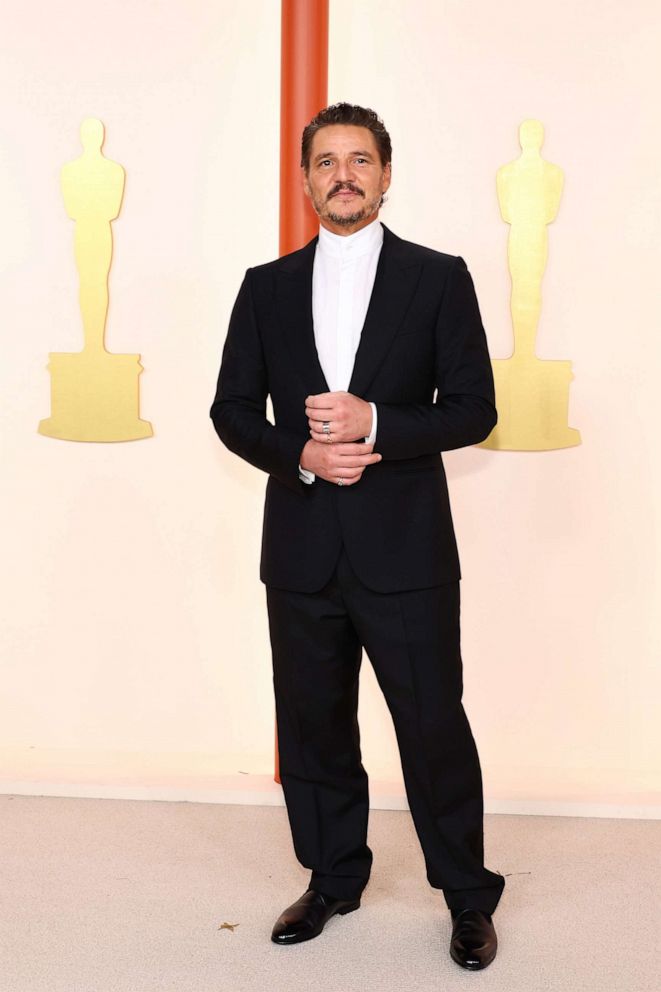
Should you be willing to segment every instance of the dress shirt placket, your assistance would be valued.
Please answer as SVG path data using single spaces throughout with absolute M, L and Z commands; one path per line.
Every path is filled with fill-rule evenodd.
M 339 277 L 339 294 L 338 317 L 335 329 L 337 358 L 335 380 L 337 385 L 333 388 L 337 390 L 348 390 L 355 349 L 353 348 L 354 332 L 353 322 L 354 312 L 354 292 L 356 260 L 347 255 L 341 258 Z

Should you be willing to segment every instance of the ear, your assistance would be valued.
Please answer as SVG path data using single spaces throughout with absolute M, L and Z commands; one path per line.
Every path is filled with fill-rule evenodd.
M 387 163 L 383 171 L 383 192 L 386 192 L 390 185 L 392 176 L 391 163 Z
M 301 176 L 303 189 L 306 195 L 311 199 L 312 193 L 311 188 L 304 168 L 301 166 Z

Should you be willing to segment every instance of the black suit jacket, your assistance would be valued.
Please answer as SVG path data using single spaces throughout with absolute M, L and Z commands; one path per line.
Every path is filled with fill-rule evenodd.
M 312 311 L 312 275 L 317 236 L 300 250 L 247 270 L 232 312 L 210 415 L 221 441 L 233 452 L 269 475 L 265 497 L 260 572 L 262 582 L 292 591 L 317 592 L 329 579 L 343 544 L 360 581 L 375 591 L 388 592 L 426 587 L 462 578 L 441 452 L 480 442 L 497 424 L 492 369 L 473 282 L 464 259 L 403 240 L 384 225 L 384 239 L 348 391 L 377 404 L 377 431 L 374 451 L 382 454 L 382 461 L 366 467 L 359 481 L 343 488 L 318 476 L 311 485 L 300 480 L 298 468 L 302 450 L 310 436 L 304 401 L 307 395 L 330 391 L 316 352 Z M 266 420 L 266 399 L 270 393 L 275 423 Z

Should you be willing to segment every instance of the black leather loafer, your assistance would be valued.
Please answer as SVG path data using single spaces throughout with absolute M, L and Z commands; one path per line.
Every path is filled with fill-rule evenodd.
M 336 913 L 343 915 L 359 908 L 361 899 L 351 901 L 339 900 L 309 888 L 298 900 L 284 910 L 275 923 L 271 936 L 272 941 L 279 944 L 291 944 L 314 938 L 319 935 L 328 919 Z
M 467 908 L 456 914 L 452 913 L 453 928 L 450 946 L 450 955 L 454 961 L 463 967 L 472 970 L 482 969 L 489 965 L 496 956 L 497 946 L 497 937 L 492 921 L 491 915 L 480 910 Z

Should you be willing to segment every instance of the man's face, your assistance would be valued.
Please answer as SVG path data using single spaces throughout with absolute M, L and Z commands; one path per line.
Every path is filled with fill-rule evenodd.
M 309 196 L 322 225 L 335 233 L 348 234 L 365 226 L 377 217 L 382 194 L 389 188 L 391 176 L 390 164 L 382 167 L 374 136 L 368 128 L 352 125 L 328 125 L 317 131 L 313 138 L 308 173 L 302 170 L 304 191 Z

